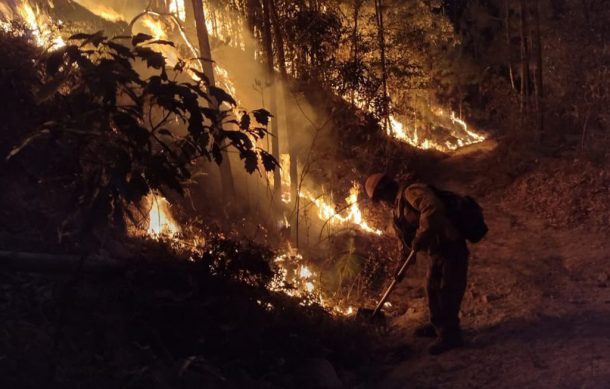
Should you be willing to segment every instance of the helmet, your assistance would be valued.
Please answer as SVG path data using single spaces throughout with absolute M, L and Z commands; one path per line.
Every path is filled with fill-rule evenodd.
M 365 184 L 365 190 L 367 194 L 370 199 L 373 199 L 376 190 L 379 186 L 380 182 L 388 179 L 388 176 L 384 173 L 376 173 L 371 175 L 366 179 Z

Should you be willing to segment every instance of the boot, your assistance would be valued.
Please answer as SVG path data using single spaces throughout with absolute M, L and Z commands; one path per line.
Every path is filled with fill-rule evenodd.
M 457 334 L 450 336 L 442 336 L 430 345 L 428 349 L 429 354 L 433 355 L 437 355 L 456 348 L 463 347 L 463 340 L 461 334 Z
M 416 327 L 414 331 L 414 335 L 417 337 L 435 338 L 437 335 L 436 331 L 434 327 L 431 323 L 426 323 Z

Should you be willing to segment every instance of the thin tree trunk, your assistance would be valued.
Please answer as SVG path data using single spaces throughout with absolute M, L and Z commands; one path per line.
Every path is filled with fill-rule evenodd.
M 188 3 L 185 3 L 185 29 L 189 34 L 195 31 L 195 27 L 196 21 L 195 23 L 194 7 L 192 7 L 188 6 Z
M 246 18 L 247 30 L 251 36 L 245 36 L 245 46 L 246 52 L 251 59 L 254 60 L 256 59 L 256 55 L 257 45 L 255 44 L 256 40 L 256 18 L 257 10 L 260 10 L 261 5 L 259 0 L 245 0 L 246 6 Z
M 204 74 L 208 77 L 210 87 L 215 85 L 214 73 L 208 33 L 206 25 L 203 4 L 202 0 L 192 0 L 192 2 L 200 51 L 201 63 Z M 225 153 L 223 160 L 219 166 L 224 197 L 227 201 L 231 201 L 235 195 L 235 188 L 232 174 L 230 161 L 228 153 Z M 225 142 L 224 140 L 220 147 L 224 148 Z
M 529 73 L 529 51 L 528 44 L 527 11 L 525 0 L 520 0 L 520 22 L 521 44 L 521 100 L 520 109 L 522 114 L 526 114 L 528 107 L 527 101 L 529 94 L 529 82 L 530 78 Z
M 534 76 L 535 76 L 535 80 L 534 84 L 535 88 L 535 99 L 538 139 L 541 140 L 544 135 L 544 115 L 545 111 L 544 102 L 543 75 L 542 49 L 541 40 L 539 14 L 539 0 L 534 0 L 532 7 L 532 17 L 534 26 L 533 30 L 534 50 L 536 69 Z
M 510 27 L 510 13 L 509 0 L 505 0 L 505 30 L 506 40 L 508 55 L 508 64 L 509 76 L 511 84 L 512 90 L 516 90 L 514 77 L 512 63 L 512 56 L 510 32 L 511 32 Z
M 355 66 L 358 64 L 359 56 L 359 49 L 358 40 L 359 42 L 358 29 L 359 15 L 363 0 L 354 0 L 354 27 L 352 35 L 352 47 L 353 55 L 352 60 Z M 351 103 L 354 104 L 355 102 L 355 85 L 350 85 L 351 90 Z
M 389 101 L 387 83 L 386 55 L 385 50 L 384 22 L 383 21 L 383 0 L 375 0 L 376 14 L 380 54 L 382 71 L 383 105 L 383 115 L 382 119 L 385 131 L 392 130 L 389 126 Z
M 273 115 L 277 115 L 277 101 L 273 52 L 271 28 L 271 21 L 270 0 L 263 0 L 263 41 L 267 65 L 268 75 L 268 81 L 270 92 L 270 110 Z M 279 124 L 277 118 L 272 118 L 271 123 L 272 144 L 271 151 L 272 155 L 279 161 L 280 160 L 279 145 Z M 274 192 L 276 196 L 281 196 L 281 180 L 280 169 L 274 169 Z
M 286 114 L 286 121 L 287 127 L 286 134 L 286 138 L 288 146 L 290 159 L 290 169 L 289 169 L 291 188 L 290 187 L 291 197 L 291 201 L 295 206 L 294 218 L 290 221 L 295 227 L 292 238 L 295 243 L 297 248 L 299 247 L 299 209 L 300 203 L 298 189 L 299 184 L 298 165 L 298 154 L 295 146 L 295 142 L 290 131 L 297 127 L 292 116 Z M 291 89 L 290 81 L 288 75 L 286 65 L 286 58 L 284 46 L 284 39 L 280 25 L 275 0 L 269 0 L 271 7 L 271 13 L 278 58 L 278 65 L 284 86 L 284 91 L 288 91 Z M 284 94 L 285 110 L 287 110 L 289 103 L 285 92 Z
M 290 89 L 291 88 L 286 66 L 286 59 L 283 34 L 280 25 L 275 0 L 269 0 L 271 7 L 271 13 L 278 57 L 278 65 L 283 82 L 286 89 Z M 298 194 L 298 166 L 297 153 L 295 147 L 295 143 L 291 136 L 289 129 L 294 129 L 296 126 L 291 116 L 287 116 L 287 122 L 288 128 L 286 132 L 290 158 L 291 197 L 292 201 L 296 201 Z M 286 95 L 285 98 L 285 106 L 288 106 Z

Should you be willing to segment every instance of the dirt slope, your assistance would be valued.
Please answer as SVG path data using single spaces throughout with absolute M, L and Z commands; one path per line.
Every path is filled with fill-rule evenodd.
M 579 388 L 610 388 L 610 289 L 608 261 L 610 254 L 610 243 L 603 233 L 589 231 L 584 227 L 560 230 L 547 228 L 544 221 L 515 206 L 508 208 L 499 204 L 500 192 L 482 199 L 490 229 L 489 237 L 472 248 L 469 285 L 462 308 L 462 321 L 466 336 L 467 347 L 434 358 L 426 353 L 428 341 L 414 338 L 411 333 L 414 326 L 424 319 L 426 314 L 425 301 L 420 285 L 425 273 L 425 257 L 419 260 L 408 282 L 404 283 L 391 300 L 407 313 L 392 319 L 392 335 L 401 339 L 400 344 L 387 345 L 385 356 L 388 360 L 382 381 L 364 387 L 400 388 L 417 387 L 425 388 L 510 387 Z M 471 183 L 456 189 L 467 189 Z M 409 351 L 400 356 L 400 349 Z M 456 187 L 456 179 L 449 186 Z M 387 355 L 399 355 L 393 359 Z

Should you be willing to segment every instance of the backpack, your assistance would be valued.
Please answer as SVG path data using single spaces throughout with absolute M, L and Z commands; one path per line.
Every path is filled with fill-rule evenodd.
M 477 243 L 487 234 L 488 228 L 484 220 L 483 211 L 480 205 L 470 196 L 463 196 L 450 191 L 442 190 L 430 185 L 430 187 L 443 203 L 445 206 L 448 217 L 465 239 L 472 243 Z

